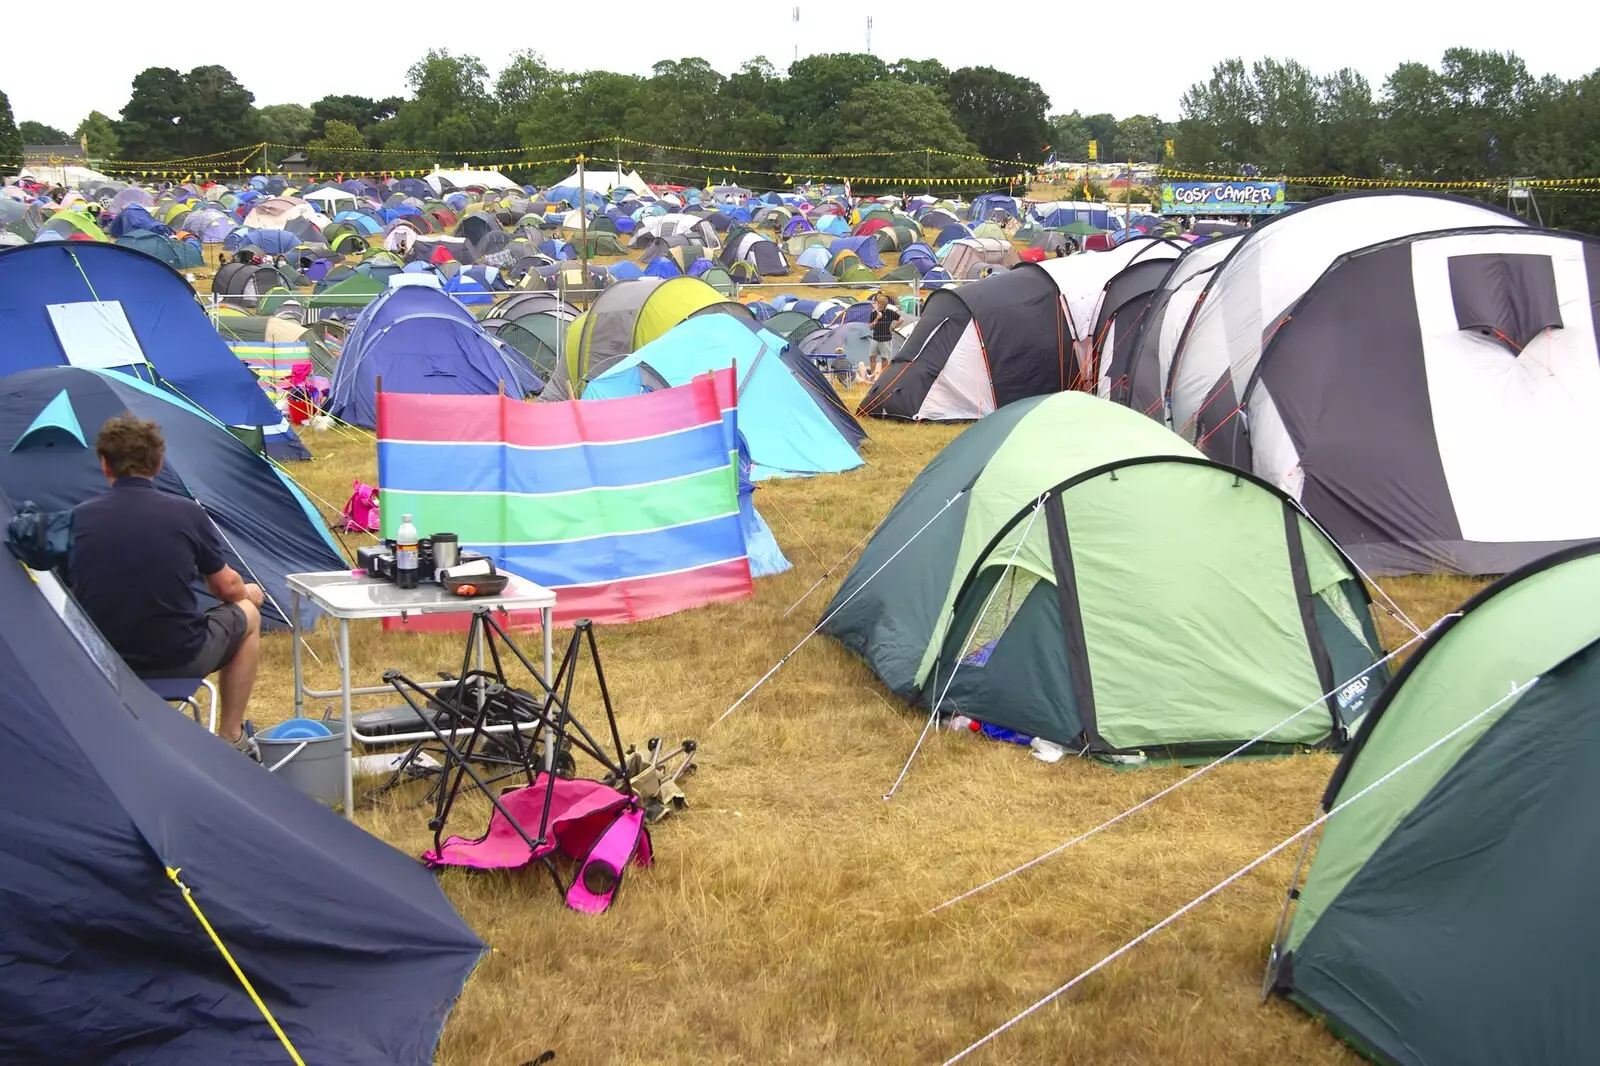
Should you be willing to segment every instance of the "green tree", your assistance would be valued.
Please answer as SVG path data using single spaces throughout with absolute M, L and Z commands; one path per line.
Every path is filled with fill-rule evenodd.
M 1254 83 L 1242 59 L 1234 58 L 1216 64 L 1208 81 L 1194 85 L 1181 96 L 1177 144 L 1178 157 L 1185 165 L 1198 169 L 1235 172 L 1248 160 L 1255 160 L 1260 154 L 1259 131 L 1255 121 L 1257 108 Z
M 15 123 L 9 100 L 4 92 L 0 90 L 0 174 L 15 173 L 20 167 L 22 154 L 23 142 Z
M 179 128 L 182 116 L 187 109 L 189 90 L 183 75 L 176 70 L 164 67 L 151 67 L 134 76 L 129 102 L 122 109 L 117 131 L 126 157 L 140 161 L 158 160 L 183 156 L 183 131 Z
M 308 133 L 312 138 L 323 137 L 328 122 L 341 121 L 354 126 L 365 136 L 370 138 L 377 127 L 394 118 L 403 102 L 402 98 L 394 97 L 379 100 L 353 95 L 330 95 L 317 100 L 311 106 L 312 120 Z
M 1307 172 L 1315 174 L 1344 174 L 1363 177 L 1377 177 L 1382 171 L 1376 134 L 1378 111 L 1370 85 L 1362 75 L 1349 68 L 1344 68 L 1318 81 L 1318 136 L 1316 144 L 1305 155 Z
M 313 111 L 308 106 L 294 103 L 268 105 L 259 109 L 257 113 L 259 131 L 262 140 L 281 145 L 302 145 L 310 138 L 314 119 Z
M 1088 124 L 1079 111 L 1075 110 L 1069 114 L 1056 115 L 1049 117 L 1050 137 L 1049 142 L 1058 159 L 1070 162 L 1081 162 L 1087 160 L 1087 145 L 1092 136 Z
M 86 139 L 88 155 L 93 159 L 111 159 L 120 158 L 121 146 L 115 121 L 101 112 L 94 110 L 79 123 L 74 133 L 74 139 Z
M 1051 141 L 1046 115 L 1050 99 L 1036 82 L 989 67 L 965 67 L 951 72 L 948 83 L 950 110 L 958 125 L 979 148 L 982 154 L 998 159 L 1037 162 L 1041 157 L 1041 148 Z
M 31 120 L 25 120 L 18 124 L 18 131 L 24 144 L 45 145 L 65 145 L 73 139 L 63 130 Z
M 374 159 L 372 154 L 360 150 L 367 148 L 366 140 L 354 124 L 334 120 L 327 123 L 322 136 L 311 141 L 307 146 L 308 158 L 314 170 L 347 173 L 368 171 L 374 167 Z
M 1164 159 L 1164 141 L 1166 137 L 1166 126 L 1159 117 L 1151 115 L 1132 115 L 1117 121 L 1114 141 L 1117 155 L 1116 160 L 1131 160 L 1135 162 L 1158 163 Z
M 745 62 L 724 84 L 722 94 L 727 100 L 724 135 L 726 145 L 775 149 L 783 144 L 784 126 L 777 113 L 786 86 L 766 56 L 758 56 Z
M 1115 117 L 1108 113 L 1098 113 L 1084 118 L 1089 138 L 1096 142 L 1098 161 L 1103 162 L 1114 161 L 1122 155 L 1117 140 L 1118 124 Z
M 839 139 L 831 147 L 838 152 L 887 151 L 898 153 L 872 164 L 888 175 L 958 177 L 982 177 L 988 171 L 977 161 L 930 153 L 927 148 L 962 155 L 977 155 L 977 148 L 957 125 L 944 99 L 928 86 L 884 78 L 859 87 L 837 111 Z
M 948 95 L 951 73 L 943 63 L 936 59 L 917 60 L 913 59 L 901 59 L 889 68 L 890 75 L 899 80 L 928 87 L 943 95 Z
M 260 140 L 253 94 L 240 83 L 230 71 L 220 65 L 206 65 L 191 70 L 183 78 L 187 91 L 183 108 L 180 112 L 184 155 L 200 155 L 248 145 Z
M 832 53 L 807 56 L 792 63 L 776 110 L 789 132 L 787 148 L 803 152 L 824 152 L 837 149 L 837 142 L 842 139 L 838 112 L 841 105 L 852 98 L 858 89 L 883 79 L 889 70 L 882 60 L 870 54 Z
M 1298 175 L 1314 168 L 1311 158 L 1316 149 L 1318 138 L 1318 83 L 1310 70 L 1294 60 L 1282 61 L 1266 58 L 1253 65 L 1254 122 L 1258 146 L 1255 162 L 1272 172 Z
M 402 105 L 392 121 L 385 124 L 384 143 L 401 148 L 431 148 L 448 153 L 495 147 L 491 142 L 498 117 L 498 108 L 488 89 L 488 71 L 478 57 L 470 55 L 453 56 L 448 49 L 430 49 L 408 72 L 407 77 L 414 96 Z

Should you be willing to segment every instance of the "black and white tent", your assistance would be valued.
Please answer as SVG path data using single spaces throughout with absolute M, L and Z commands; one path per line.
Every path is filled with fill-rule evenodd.
M 1518 218 L 1496 207 L 1459 197 L 1417 192 L 1375 192 L 1329 197 L 1272 218 L 1230 245 L 1229 255 L 1213 270 L 1177 343 L 1166 386 L 1169 425 L 1208 454 L 1217 429 L 1237 417 L 1256 421 L 1256 412 L 1239 401 L 1255 374 L 1262 350 L 1291 307 L 1342 254 L 1415 234 L 1480 226 L 1522 225 Z M 1351 309 L 1353 317 L 1366 309 Z
M 1083 378 L 1077 361 L 1061 296 L 1049 274 L 1034 264 L 1026 264 L 970 284 L 934 291 L 913 331 L 861 405 L 857 414 L 922 421 L 973 421 L 1015 400 L 1081 387 Z
M 1242 235 L 1213 239 L 1190 247 L 1175 261 L 1167 262 L 1168 271 L 1150 297 L 1147 309 L 1139 317 L 1137 327 L 1114 342 L 1108 358 L 1103 355 L 1100 395 L 1164 422 L 1165 389 L 1177 343 L 1212 273 L 1226 258 Z
M 1205 434 L 1209 454 L 1267 479 L 1291 494 L 1360 565 L 1375 573 L 1452 571 L 1471 574 L 1504 573 L 1572 542 L 1600 537 L 1600 496 L 1591 487 L 1600 464 L 1600 239 L 1518 226 L 1498 226 L 1411 235 L 1342 255 L 1281 317 L 1248 378 L 1238 382 L 1238 408 L 1250 417 L 1228 419 Z

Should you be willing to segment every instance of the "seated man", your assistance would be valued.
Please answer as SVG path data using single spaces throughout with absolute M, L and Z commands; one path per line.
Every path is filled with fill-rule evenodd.
M 67 563 L 68 584 L 79 604 L 136 675 L 146 678 L 201 678 L 220 671 L 219 734 L 242 752 L 251 753 L 254 745 L 242 726 L 258 666 L 261 588 L 245 582 L 223 559 L 220 533 L 197 502 L 157 489 L 153 482 L 164 461 L 164 439 L 157 424 L 126 414 L 106 420 L 95 445 L 111 489 L 75 508 L 73 545 Z M 211 593 L 223 602 L 202 612 L 195 589 L 202 577 Z

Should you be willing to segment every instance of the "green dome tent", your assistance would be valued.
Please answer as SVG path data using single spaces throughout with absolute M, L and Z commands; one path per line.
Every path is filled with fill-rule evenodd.
M 1429 636 L 1372 707 L 1326 790 L 1323 806 L 1331 810 L 1291 921 L 1273 953 L 1270 986 L 1329 1023 L 1339 1034 L 1377 1062 L 1416 1064 L 1569 1063 L 1592 1061 L 1600 1034 L 1593 1007 L 1600 1002 L 1600 927 L 1594 920 L 1594 886 L 1600 878 L 1600 846 L 1592 828 L 1600 786 L 1600 543 L 1590 542 L 1545 557 L 1487 587 Z
M 904 698 L 1047 739 L 1090 754 L 1200 754 L 1228 749 L 1269 730 L 1262 751 L 1337 743 L 1384 684 L 1376 671 L 1361 690 L 1320 698 L 1382 657 L 1364 587 L 1346 558 L 1289 499 L 1263 481 L 1211 462 L 1158 424 L 1140 425 L 1135 413 L 1086 394 L 1070 392 L 1021 400 L 983 418 L 951 443 L 921 472 L 878 529 L 830 604 L 822 629 L 862 657 L 884 683 Z

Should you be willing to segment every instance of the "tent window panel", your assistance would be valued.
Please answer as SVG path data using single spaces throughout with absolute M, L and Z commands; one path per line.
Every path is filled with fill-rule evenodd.
M 961 660 L 963 667 L 981 667 L 987 665 L 998 642 L 1018 616 L 1027 597 L 1042 580 L 1035 572 L 1019 567 L 1011 566 L 1001 568 L 998 578 L 984 595 L 988 603 L 987 609 L 979 616 L 962 652 Z
M 46 310 L 67 361 L 74 366 L 93 369 L 111 369 L 144 364 L 148 361 L 134 333 L 121 303 L 117 301 L 88 301 L 75 303 L 46 305 Z

